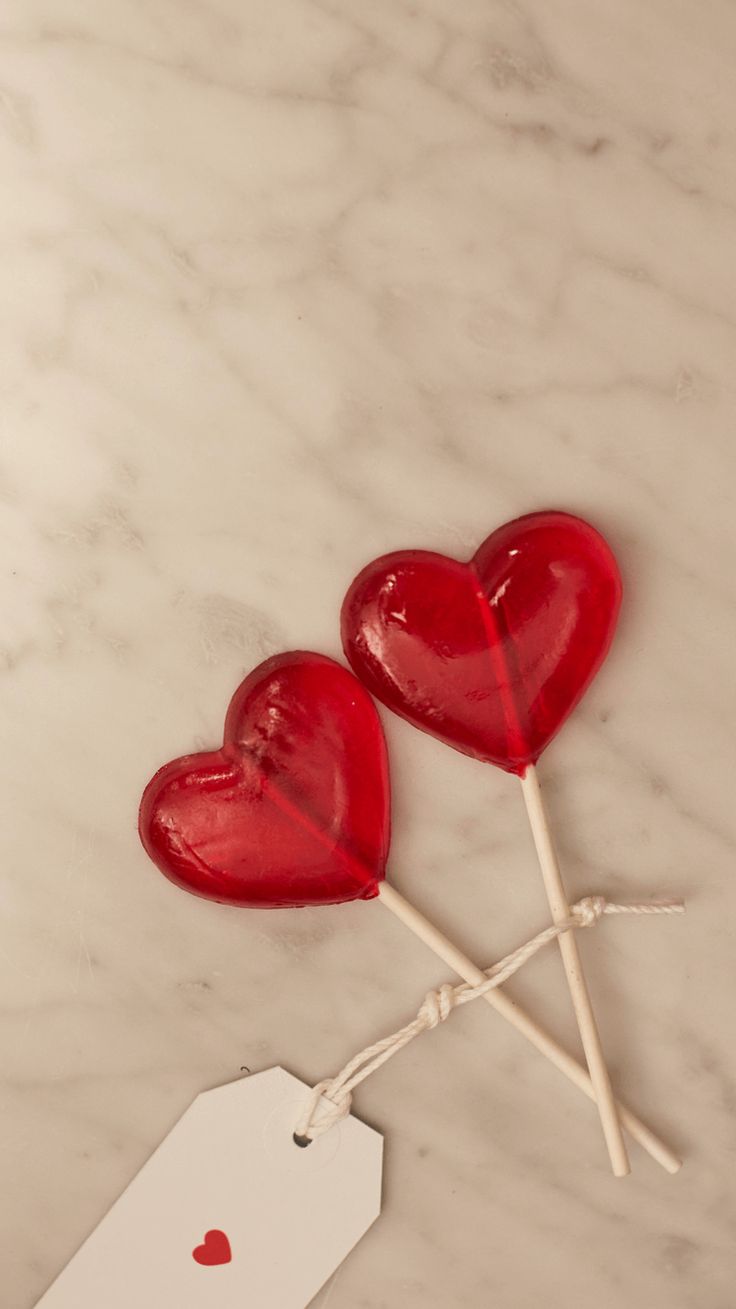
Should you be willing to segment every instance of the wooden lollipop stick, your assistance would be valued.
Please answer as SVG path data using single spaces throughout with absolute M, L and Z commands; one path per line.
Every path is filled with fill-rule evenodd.
M 596 1102 L 596 1093 L 589 1073 L 519 1006 L 506 995 L 500 987 L 485 993 L 482 998 L 514 1027 L 560 1071 L 592 1101 Z M 476 986 L 486 980 L 486 974 L 398 892 L 394 887 L 383 881 L 379 893 L 380 901 L 456 973 L 471 985 Z M 674 1174 L 681 1168 L 681 1161 L 663 1141 L 625 1106 L 618 1101 L 617 1107 L 620 1120 L 632 1137 L 670 1174 Z
M 621 1178 L 629 1173 L 630 1167 L 614 1095 L 584 974 L 574 931 L 568 931 L 557 938 L 583 1047 L 614 1175 Z M 531 764 L 520 779 L 525 803 L 553 921 L 557 923 L 569 916 L 570 911 L 535 768 Z

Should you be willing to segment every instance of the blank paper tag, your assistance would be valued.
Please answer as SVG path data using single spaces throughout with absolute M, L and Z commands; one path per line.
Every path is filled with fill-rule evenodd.
M 37 1305 L 43 1309 L 191 1309 L 304 1309 L 380 1213 L 382 1137 L 350 1115 L 305 1148 L 296 1147 L 291 1136 L 309 1087 L 283 1069 L 275 1068 L 200 1095 Z

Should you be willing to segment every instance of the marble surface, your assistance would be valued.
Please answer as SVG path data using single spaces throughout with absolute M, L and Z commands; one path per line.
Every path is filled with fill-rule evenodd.
M 541 769 L 571 892 L 686 895 L 687 919 L 603 923 L 581 943 L 616 1085 L 686 1158 L 675 1179 L 632 1148 L 633 1176 L 619 1183 L 609 1175 L 594 1109 L 497 1017 L 476 1004 L 416 1043 L 356 1094 L 355 1111 L 387 1134 L 385 1213 L 316 1302 L 320 1309 L 538 1309 L 539 1305 L 732 1309 L 735 1223 L 733 659 L 736 635 L 733 553 L 736 180 L 734 118 L 735 9 L 732 4 L 622 0 L 498 3 L 218 0 L 5 0 L 0 13 L 0 357 L 3 757 L 0 976 L 3 1309 L 28 1309 L 198 1090 L 279 1061 L 312 1081 L 337 1070 L 353 1050 L 405 1021 L 446 971 L 375 902 L 322 911 L 250 914 L 205 904 L 174 890 L 145 860 L 134 827 L 139 790 L 169 756 L 217 742 L 229 692 L 265 654 L 297 645 L 338 655 L 337 610 L 348 580 L 375 553 L 410 544 L 465 554 L 499 521 L 539 506 L 570 507 L 602 526 L 621 558 L 628 599 L 612 656 Z M 547 921 L 517 784 L 388 719 L 395 792 L 394 883 L 488 964 Z M 573 1051 L 578 1045 L 557 954 L 532 962 L 511 989 Z

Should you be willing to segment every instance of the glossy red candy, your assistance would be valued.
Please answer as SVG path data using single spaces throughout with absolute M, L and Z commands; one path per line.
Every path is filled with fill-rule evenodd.
M 610 647 L 621 600 L 621 581 L 614 556 L 602 536 L 585 521 L 565 513 L 550 511 L 530 514 L 503 525 L 486 540 L 467 564 L 421 550 L 392 553 L 371 563 L 360 573 L 347 593 L 341 614 L 345 654 L 366 687 L 395 712 L 462 752 L 520 775 L 537 759 L 586 690 Z
M 217 901 L 251 907 L 283 907 L 328 904 L 376 896 L 384 871 L 389 842 L 389 793 L 386 749 L 378 715 L 372 700 L 350 671 L 321 655 L 298 652 L 278 655 L 257 667 L 236 690 L 226 717 L 223 746 L 219 750 L 182 757 L 162 767 L 147 786 L 140 805 L 139 831 L 147 852 L 165 875 L 186 890 Z

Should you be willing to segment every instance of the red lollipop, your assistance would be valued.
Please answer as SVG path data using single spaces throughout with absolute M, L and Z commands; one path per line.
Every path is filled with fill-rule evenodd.
M 393 553 L 375 560 L 360 573 L 347 593 L 342 610 L 343 645 L 350 662 L 367 688 L 399 715 L 465 753 L 520 775 L 534 763 L 582 696 L 609 649 L 621 603 L 621 583 L 615 560 L 604 539 L 588 524 L 568 514 L 549 512 L 528 515 L 502 526 L 485 541 L 468 564 L 419 549 Z
M 294 651 L 265 661 L 246 678 L 234 695 L 226 719 L 223 745 L 218 750 L 181 757 L 159 769 L 146 788 L 140 805 L 139 826 L 143 846 L 162 872 L 180 887 L 216 901 L 249 907 L 298 907 L 377 897 L 471 986 L 484 982 L 486 975 L 383 879 L 389 843 L 389 793 L 386 751 L 380 722 L 371 698 L 350 671 L 321 655 Z M 589 1097 L 596 1098 L 588 1072 L 498 988 L 483 997 Z M 620 1106 L 628 1130 L 671 1173 L 679 1167 L 679 1160 L 632 1112 Z
M 217 751 L 181 757 L 160 769 L 145 789 L 140 808 L 140 835 L 148 853 L 164 874 L 183 888 L 216 901 L 254 908 L 322 905 L 375 896 L 384 873 L 389 844 L 389 789 L 386 750 L 382 729 L 370 697 L 348 671 L 324 656 L 298 652 L 274 656 L 249 674 L 233 696 L 226 717 L 223 746 Z
M 533 765 L 585 691 L 610 647 L 621 601 L 621 582 L 614 556 L 602 536 L 585 521 L 566 513 L 550 511 L 526 515 L 497 529 L 466 564 L 431 552 L 413 550 L 389 554 L 368 565 L 350 586 L 342 610 L 343 643 L 348 660 L 369 690 L 403 717 L 462 752 L 519 775 L 554 921 L 568 917 L 569 909 Z M 623 1177 L 629 1170 L 625 1146 L 574 934 L 570 931 L 558 939 L 614 1172 Z

